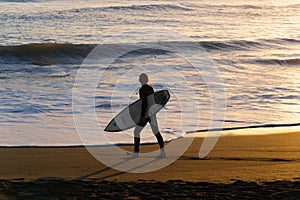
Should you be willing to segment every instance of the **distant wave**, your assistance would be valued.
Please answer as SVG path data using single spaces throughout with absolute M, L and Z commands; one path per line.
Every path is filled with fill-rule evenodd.
M 300 58 L 297 58 L 293 59 L 259 59 L 253 61 L 256 63 L 268 65 L 300 65 Z
M 163 10 L 171 10 L 188 11 L 193 10 L 192 8 L 188 8 L 183 6 L 170 4 L 150 4 L 146 5 L 140 5 L 122 6 L 111 6 L 105 7 L 87 8 L 81 8 L 69 10 L 72 12 L 78 12 L 97 11 L 104 11 L 119 10 L 126 11 L 126 10 L 130 11 L 134 10 L 135 11 L 141 10 L 139 11 L 144 11 Z
M 264 39 L 260 40 L 261 42 L 269 44 L 300 44 L 300 40 L 291 38 L 277 38 L 273 39 Z
M 117 6 L 107 7 L 107 9 L 127 10 L 155 10 L 153 9 L 160 10 L 185 10 L 187 11 L 192 10 L 192 9 L 177 5 L 167 4 L 152 4 L 148 5 L 141 5 L 123 6 Z
M 70 44 L 48 43 L 33 43 L 29 44 L 10 46 L 0 46 L 0 63 L 5 64 L 30 64 L 42 66 L 61 64 L 81 64 L 85 58 L 97 45 L 95 44 Z M 167 45 L 171 43 L 175 43 L 179 46 L 182 45 L 186 48 L 193 47 L 197 44 L 207 51 L 244 51 L 267 47 L 273 45 L 288 45 L 291 43 L 296 44 L 300 43 L 300 41 L 294 39 L 278 38 L 280 39 L 252 41 L 242 40 L 218 41 L 181 42 L 179 41 L 173 42 L 161 42 L 162 45 Z M 130 52 L 123 57 L 130 56 L 157 55 L 165 55 L 171 53 L 161 49 L 157 49 L 145 48 Z M 298 58 L 294 59 L 281 60 L 279 59 L 269 60 L 259 60 L 253 61 L 258 63 L 267 64 L 292 65 L 296 65 L 300 62 Z M 130 44 L 106 44 L 112 51 L 121 47 L 124 45 L 132 45 Z
M 38 2 L 38 0 L 0 0 L 0 4 L 2 2 L 6 2 L 19 3 L 32 2 Z
M 214 41 L 204 42 L 206 41 L 200 42 L 200 44 L 204 49 L 211 50 L 222 50 L 226 51 L 231 50 L 245 50 L 250 49 L 254 47 L 258 47 L 263 45 L 263 43 L 251 41 L 241 40 L 236 40 L 232 41 L 224 41 L 226 42 L 220 41 Z
M 34 65 L 45 66 L 53 65 L 58 64 L 81 64 L 85 58 L 97 45 L 91 44 L 69 44 L 47 43 L 40 43 L 38 44 L 31 44 L 11 46 L 0 46 L 0 63 L 5 64 L 14 64 L 25 63 Z M 142 55 L 162 55 L 170 53 L 161 49 L 156 49 L 146 48 L 144 49 L 139 49 L 135 51 L 129 52 L 121 57 L 139 56 Z M 107 44 L 112 51 L 119 48 L 123 45 L 113 44 Z
M 46 43 L 40 43 L 38 44 L 30 44 L 11 46 L 0 46 L 0 63 L 9 64 L 27 63 L 37 65 L 41 65 L 41 66 L 45 65 L 64 64 L 72 64 L 81 63 L 88 54 L 96 45 L 84 44 L 68 44 Z
M 224 8 L 222 9 L 227 8 L 236 8 L 245 10 L 250 9 L 256 9 L 254 10 L 266 8 L 266 6 L 251 5 L 247 4 L 241 5 L 227 5 L 223 4 L 225 5 L 206 5 L 212 7 Z
M 258 5 L 242 4 L 235 5 L 229 4 L 219 4 L 215 5 L 211 4 L 204 4 L 186 3 L 181 4 L 183 5 L 189 8 L 189 7 L 194 8 L 199 8 L 224 9 L 232 9 L 251 10 L 259 10 L 264 9 L 281 8 L 285 8 L 283 7 L 290 8 L 299 8 L 300 6 L 300 4 L 284 4 L 280 5 L 280 4 L 275 5 L 265 4 Z

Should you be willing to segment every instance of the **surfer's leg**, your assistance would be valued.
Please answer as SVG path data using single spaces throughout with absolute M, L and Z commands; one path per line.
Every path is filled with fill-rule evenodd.
M 156 137 L 156 138 L 161 149 L 165 148 L 164 147 L 164 142 L 158 127 L 157 118 L 156 120 L 156 115 L 153 115 L 151 118 L 150 124 L 152 131 Z
M 164 148 L 164 142 L 162 137 L 159 131 L 158 133 L 154 135 L 156 136 L 158 142 L 161 149 Z
M 144 127 L 140 126 L 136 126 L 134 130 L 134 152 L 137 153 L 139 152 L 140 138 L 140 133 Z

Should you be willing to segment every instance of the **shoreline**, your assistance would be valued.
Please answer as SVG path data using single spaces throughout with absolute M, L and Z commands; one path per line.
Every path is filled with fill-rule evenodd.
M 176 138 L 171 140 L 165 141 L 166 143 L 170 142 L 187 137 L 201 138 L 202 139 L 205 137 L 209 137 L 209 134 L 212 133 L 219 132 L 221 137 L 244 136 L 252 136 L 269 135 L 284 134 L 295 133 L 300 132 L 300 124 L 283 124 L 279 125 L 273 124 L 268 125 L 249 126 L 243 127 L 234 127 L 219 129 L 213 129 L 209 131 L 205 130 L 189 131 L 186 132 L 185 136 Z M 128 143 L 105 144 L 93 145 L 76 144 L 64 145 L 11 145 L 7 146 L 3 145 L 0 145 L 0 149 L 3 148 L 75 148 L 94 147 L 117 146 L 130 146 L 134 144 L 130 142 Z M 149 142 L 141 143 L 141 145 L 154 145 L 158 143 L 155 141 L 153 142 Z

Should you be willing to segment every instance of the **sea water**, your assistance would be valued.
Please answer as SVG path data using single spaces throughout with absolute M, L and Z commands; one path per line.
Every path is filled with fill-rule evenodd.
M 6 0 L 0 2 L 0 125 L 0 146 L 58 146 L 81 145 L 80 134 L 87 134 L 89 139 L 86 143 L 93 145 L 107 144 L 100 140 L 97 134 L 91 133 L 90 126 L 86 123 L 86 132 L 77 134 L 73 115 L 83 115 L 84 113 L 74 113 L 72 100 L 76 78 L 80 69 L 84 69 L 88 73 L 95 71 L 102 75 L 95 86 L 94 94 L 83 98 L 94 99 L 94 103 L 85 107 L 94 109 L 99 135 L 114 115 L 139 98 L 137 93 L 139 88 L 138 75 L 143 72 L 149 72 L 151 86 L 156 90 L 168 89 L 171 93 L 170 103 L 157 115 L 161 131 L 167 141 L 198 130 L 258 126 L 300 125 L 300 0 L 280 1 L 251 1 L 239 0 L 235 1 L 223 0 L 215 2 L 209 1 L 121 1 L 35 0 Z M 128 48 L 141 40 L 146 43 L 155 41 L 165 46 L 171 43 L 187 49 L 187 56 L 195 58 L 194 46 L 201 48 L 209 67 L 214 67 L 221 77 L 215 81 L 225 90 L 224 102 L 226 111 L 223 117 L 212 117 L 212 92 L 204 78 L 189 61 L 177 54 L 160 49 L 147 48 L 131 52 L 115 59 L 109 66 L 102 66 L 99 62 L 89 63 L 85 62 L 89 53 L 100 44 L 109 49 L 112 54 L 122 48 Z M 132 130 L 116 133 L 105 133 L 112 143 L 132 143 Z M 142 135 L 142 142 L 155 141 L 150 129 L 146 127 Z M 212 120 L 217 121 L 220 126 L 209 126 Z M 162 35 L 167 40 L 157 41 L 157 35 Z M 88 83 L 91 77 L 82 78 Z M 115 40 L 116 35 L 122 36 Z

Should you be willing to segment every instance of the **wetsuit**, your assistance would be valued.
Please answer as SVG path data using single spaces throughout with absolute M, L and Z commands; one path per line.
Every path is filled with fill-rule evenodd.
M 154 91 L 153 89 L 150 85 L 146 84 L 145 84 L 140 88 L 139 93 L 140 99 L 142 99 L 142 104 L 141 119 L 144 118 L 144 120 L 141 120 L 137 125 L 135 128 L 134 133 L 134 142 L 135 146 L 134 148 L 134 152 L 139 152 L 140 138 L 140 133 L 147 123 L 149 122 L 153 133 L 156 137 L 158 142 L 161 149 L 165 146 L 164 145 L 163 139 L 159 131 L 158 124 L 156 119 L 156 115 L 153 115 L 149 117 L 145 118 L 145 116 L 147 109 L 148 105 L 147 96 L 148 96 L 154 93 Z
M 147 96 L 148 96 L 154 93 L 154 92 L 153 88 L 149 85 L 148 84 L 144 84 L 139 90 L 139 95 L 141 100 L 142 98 L 142 105 L 141 118 L 144 118 L 144 121 L 140 121 L 138 125 L 140 126 L 144 126 L 148 123 L 146 122 L 150 122 L 150 117 L 146 118 L 145 119 L 145 115 L 147 110 L 148 105 Z

